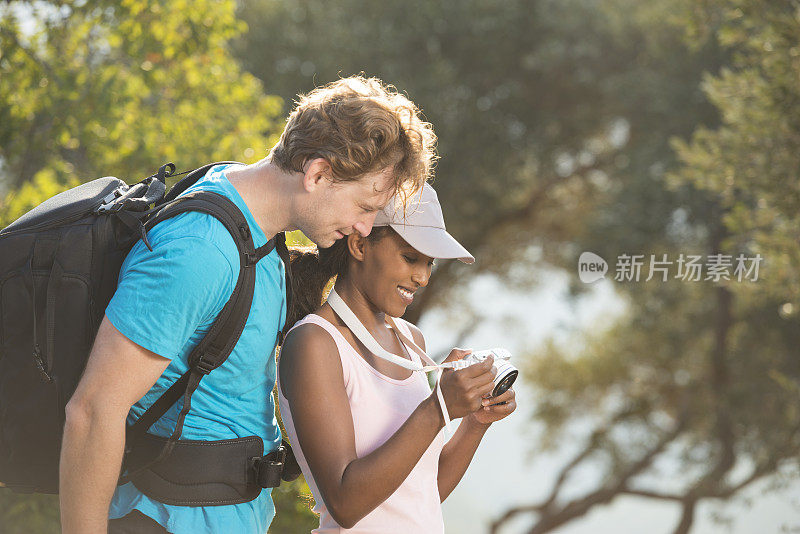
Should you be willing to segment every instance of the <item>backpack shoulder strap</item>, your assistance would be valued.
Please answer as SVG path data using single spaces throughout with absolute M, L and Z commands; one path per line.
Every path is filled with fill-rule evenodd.
M 215 217 L 224 225 L 233 238 L 238 250 L 240 261 L 240 269 L 238 279 L 230 298 L 212 325 L 204 338 L 192 352 L 189 358 L 190 365 L 198 366 L 205 371 L 213 370 L 224 362 L 237 342 L 249 314 L 255 285 L 255 264 L 275 247 L 275 239 L 270 240 L 256 251 L 249 226 L 243 214 L 232 201 L 217 193 L 206 191 L 197 191 L 183 196 L 166 207 L 145 224 L 149 228 L 165 220 L 189 211 L 206 213 Z
M 288 325 L 288 318 L 293 316 L 293 309 L 294 301 L 293 297 L 294 291 L 294 285 L 290 263 L 291 258 L 286 243 L 286 237 L 284 231 L 275 236 L 275 248 L 278 254 L 282 259 L 284 266 L 286 293 L 286 314 L 284 326 L 278 333 L 278 345 L 282 346 L 285 336 L 292 325 Z
M 186 176 L 176 183 L 163 198 L 159 205 L 175 200 L 180 194 L 184 192 L 201 178 L 206 175 L 209 169 L 217 165 L 232 164 L 243 165 L 239 162 L 229 161 L 223 161 L 208 164 L 188 172 Z
M 202 377 L 221 365 L 228 357 L 239 339 L 249 315 L 254 293 L 256 274 L 255 265 L 275 247 L 275 237 L 263 246 L 255 249 L 250 230 L 245 217 L 234 203 L 222 195 L 207 191 L 197 191 L 178 198 L 166 204 L 147 221 L 146 226 L 150 228 L 158 223 L 182 213 L 196 211 L 212 215 L 224 225 L 233 238 L 239 252 L 240 268 L 238 279 L 230 298 L 221 311 L 205 336 L 189 355 L 189 370 L 146 410 L 138 420 L 128 428 L 126 440 L 126 452 L 131 450 L 153 424 L 174 404 L 183 396 L 184 401 L 174 432 L 157 458 L 140 469 L 145 469 L 167 455 L 181 435 L 184 420 L 191 406 L 191 396 L 197 388 Z M 119 482 L 124 484 L 134 473 L 130 473 Z

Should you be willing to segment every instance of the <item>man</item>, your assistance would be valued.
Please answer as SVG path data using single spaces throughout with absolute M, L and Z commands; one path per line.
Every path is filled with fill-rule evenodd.
M 130 483 L 117 487 L 125 440 L 125 426 L 135 421 L 188 367 L 187 356 L 204 335 L 231 294 L 239 272 L 239 258 L 234 241 L 222 224 L 209 215 L 191 211 L 163 222 L 148 233 L 152 253 L 139 241 L 123 264 L 116 293 L 107 308 L 82 379 L 67 408 L 60 467 L 61 514 L 63 533 L 150 532 L 194 534 L 202 532 L 265 533 L 275 513 L 269 491 L 262 491 L 256 499 L 239 504 L 203 507 L 166 505 L 146 496 Z M 415 104 L 377 80 L 351 76 L 303 95 L 289 118 L 281 139 L 266 158 L 250 166 L 226 165 L 213 167 L 193 188 L 219 192 L 234 202 L 244 214 L 257 248 L 279 232 L 298 229 L 323 248 L 353 231 L 368 236 L 376 214 L 396 191 L 416 190 L 428 177 L 434 157 L 435 137 L 429 125 L 421 120 Z M 247 324 L 227 362 L 200 381 L 184 425 L 181 439 L 213 441 L 256 435 L 264 441 L 264 454 L 277 448 L 281 440 L 271 393 L 275 382 L 274 348 L 287 313 L 282 261 L 274 250 L 257 264 L 256 290 Z M 175 406 L 150 429 L 150 433 L 165 437 L 174 431 L 179 407 Z

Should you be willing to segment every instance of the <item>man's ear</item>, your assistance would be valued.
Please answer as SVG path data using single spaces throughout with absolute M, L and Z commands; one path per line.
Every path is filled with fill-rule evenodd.
M 359 232 L 353 232 L 346 237 L 348 250 L 350 254 L 355 260 L 360 262 L 364 260 L 365 254 L 365 250 L 367 238 L 363 237 Z
M 317 158 L 307 161 L 304 165 L 303 187 L 307 192 L 311 192 L 322 185 L 323 181 L 331 182 L 333 174 L 332 169 L 328 161 L 323 158 Z

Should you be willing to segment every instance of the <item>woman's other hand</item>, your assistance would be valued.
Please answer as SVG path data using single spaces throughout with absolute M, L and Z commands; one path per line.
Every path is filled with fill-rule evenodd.
M 482 408 L 481 402 L 486 395 L 490 394 L 494 386 L 493 382 L 495 374 L 493 366 L 493 358 L 490 356 L 483 361 L 458 370 L 444 369 L 440 381 L 441 390 L 451 419 L 461 418 Z M 459 360 L 470 354 L 471 350 L 454 348 L 443 363 Z
M 490 397 L 482 399 L 482 406 L 477 410 L 467 416 L 467 418 L 472 420 L 476 423 L 482 425 L 489 425 L 506 417 L 516 410 L 517 405 L 513 388 L 509 389 L 496 397 Z

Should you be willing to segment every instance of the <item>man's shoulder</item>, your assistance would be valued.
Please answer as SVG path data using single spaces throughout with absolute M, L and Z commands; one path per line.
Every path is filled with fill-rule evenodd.
M 199 247 L 199 250 L 217 250 L 225 256 L 229 262 L 238 261 L 238 250 L 233 237 L 222 222 L 212 215 L 196 211 L 189 211 L 163 221 L 154 227 L 148 234 L 153 247 L 174 247 L 191 242 L 193 247 Z
M 198 211 L 188 211 L 159 223 L 153 230 L 154 236 L 166 242 L 185 237 L 206 240 L 218 248 L 234 263 L 238 264 L 239 253 L 235 239 L 221 221 L 211 214 Z M 221 164 L 213 167 L 198 182 L 187 189 L 181 196 L 193 192 L 201 192 L 214 194 L 229 200 L 240 212 L 243 208 L 237 203 L 238 195 L 223 173 L 229 168 L 241 164 Z
M 157 225 L 148 232 L 148 240 L 153 250 L 149 250 L 142 240 L 134 245 L 123 264 L 120 274 L 120 283 L 130 279 L 141 283 L 142 277 L 149 279 L 182 281 L 180 285 L 201 283 L 207 287 L 219 287 L 223 292 L 235 284 L 240 268 L 239 254 L 235 242 L 223 224 L 210 215 L 197 212 L 187 212 L 162 222 Z

